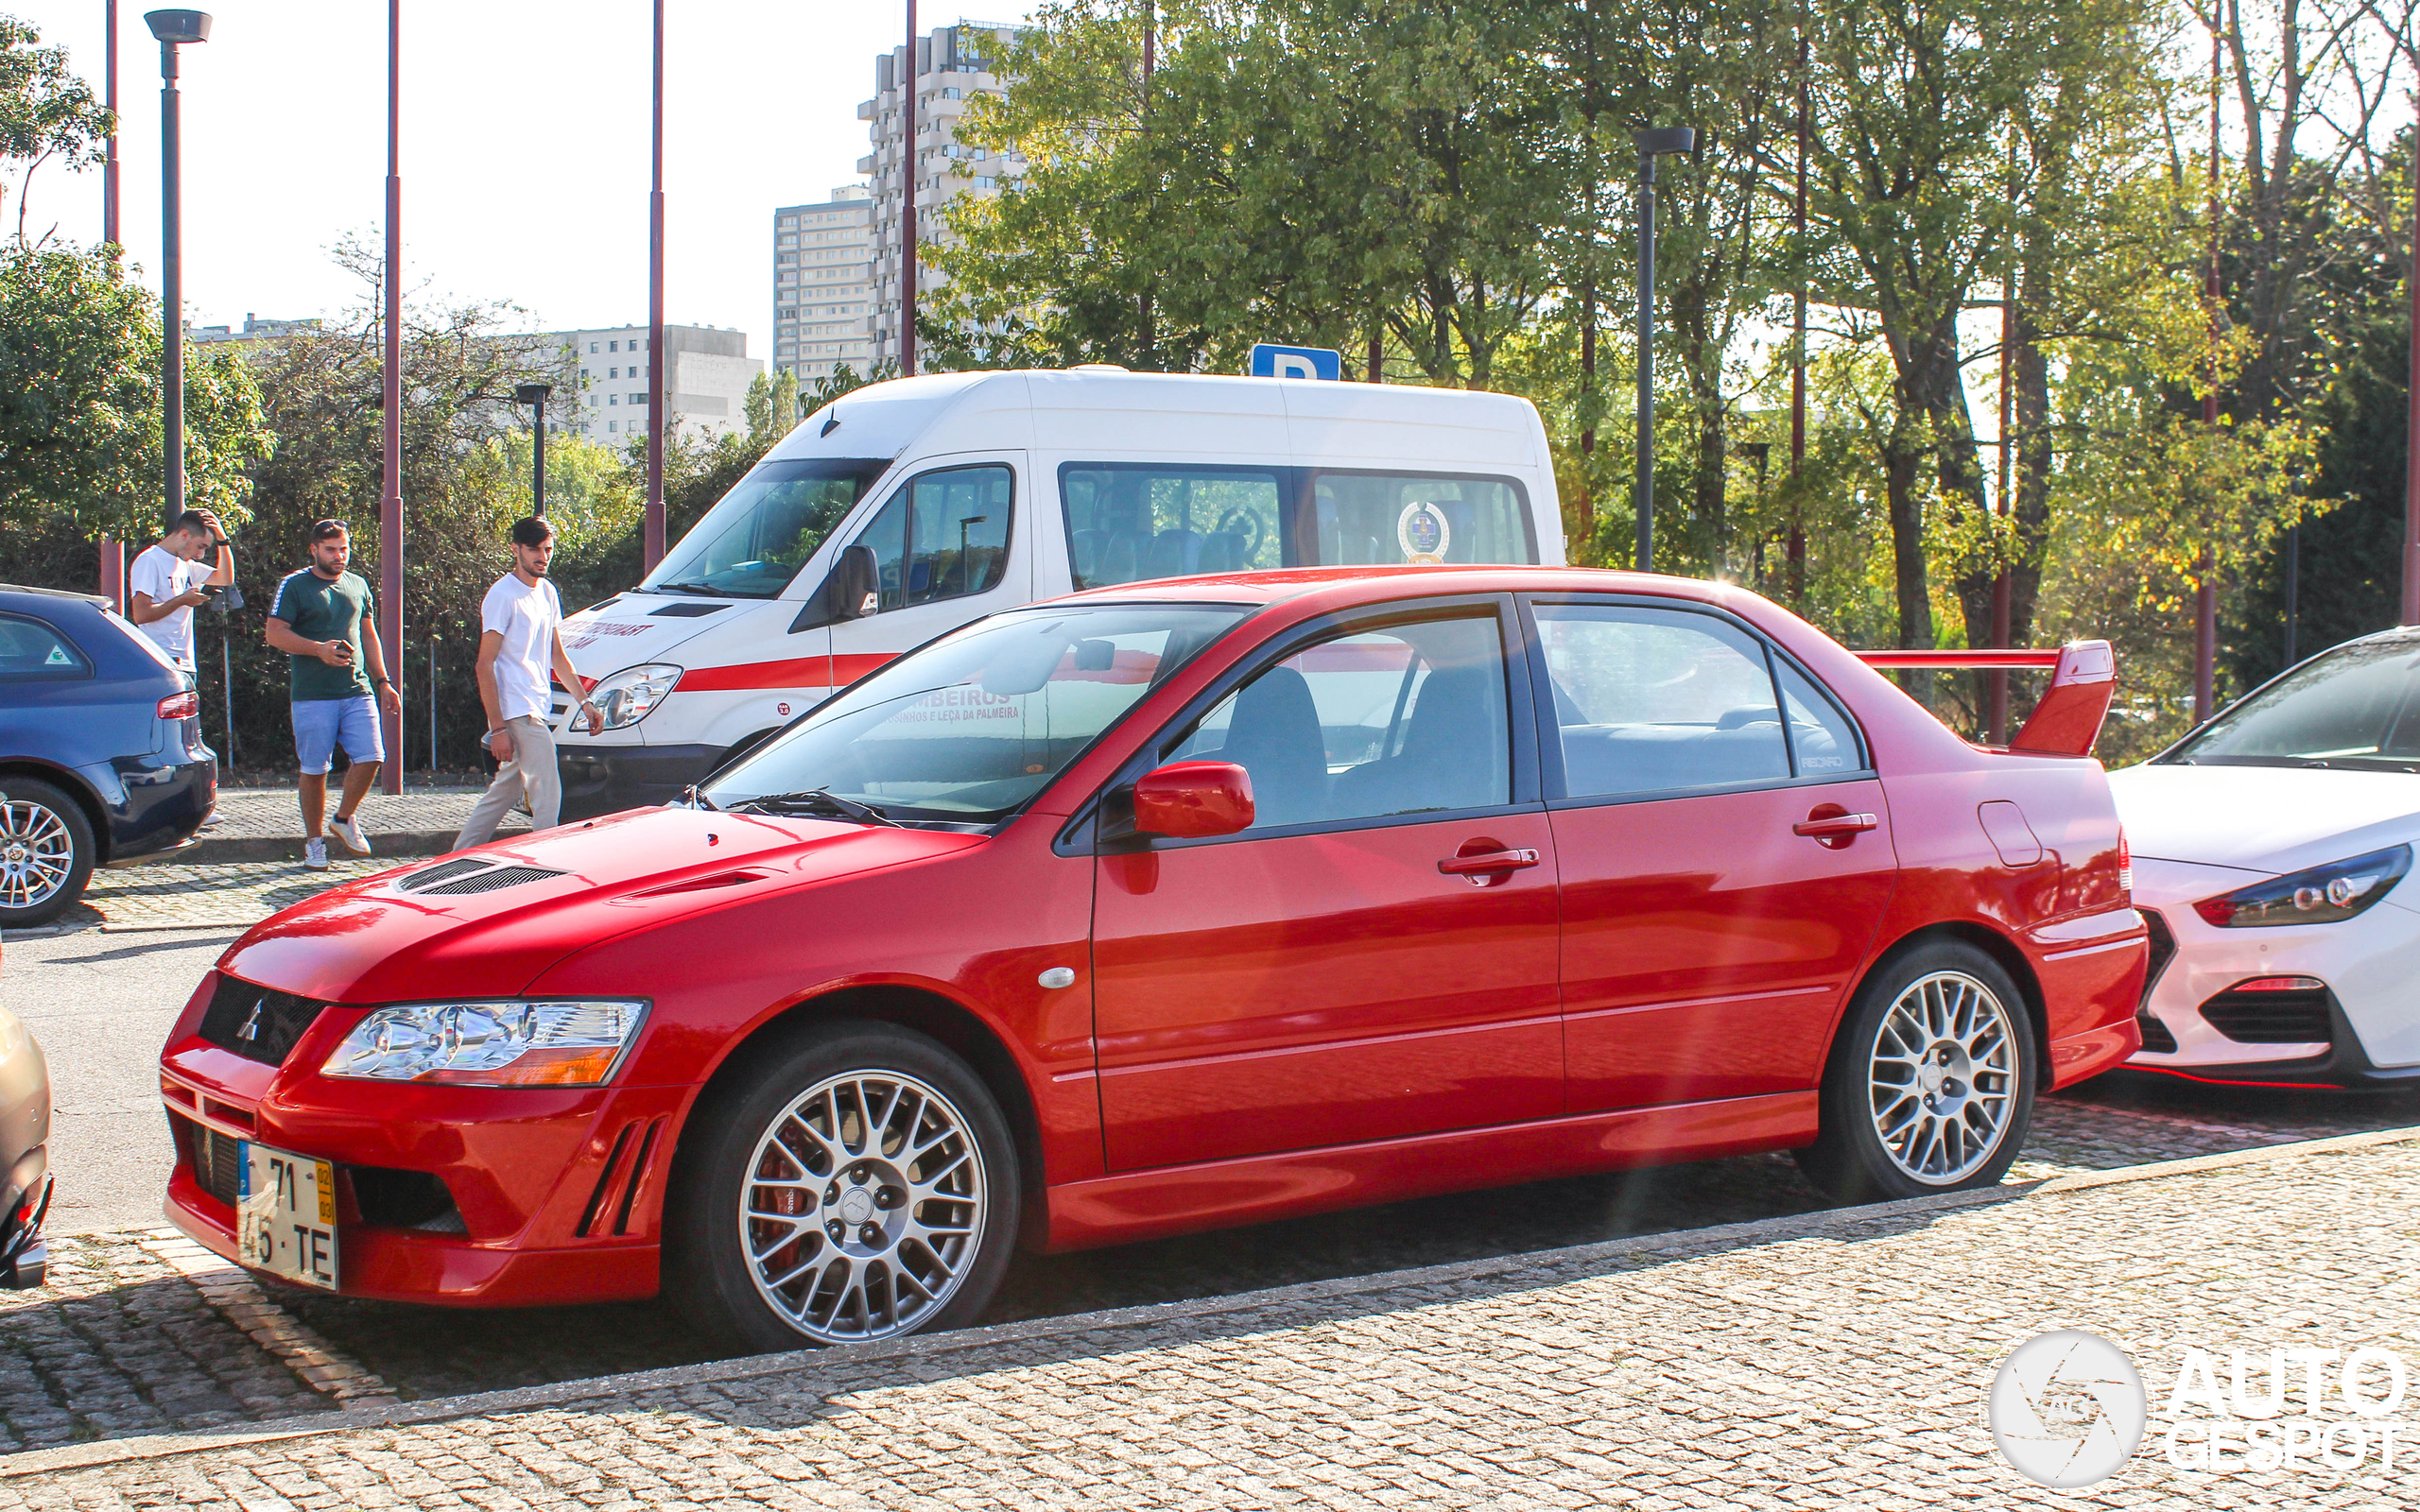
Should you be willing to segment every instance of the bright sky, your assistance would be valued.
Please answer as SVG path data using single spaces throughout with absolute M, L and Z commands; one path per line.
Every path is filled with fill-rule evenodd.
M 526 308 L 530 330 L 642 323 L 647 319 L 651 5 L 646 0 L 403 0 L 402 178 L 406 285 L 441 297 L 509 301 Z M 195 324 L 333 314 L 359 298 L 329 250 L 348 231 L 380 246 L 386 160 L 386 5 L 376 0 L 219 0 L 210 42 L 182 48 L 185 298 Z M 858 180 L 855 162 L 871 148 L 855 106 L 873 94 L 873 56 L 905 36 L 901 0 L 671 0 L 666 6 L 667 321 L 745 330 L 752 358 L 770 354 L 770 211 Z M 157 288 L 160 249 L 159 48 L 142 19 L 149 0 L 123 0 L 118 9 L 122 236 L 145 281 Z M 0 9 L 30 21 L 102 94 L 106 0 L 0 0 Z M 100 237 L 102 177 L 43 167 L 33 178 L 26 230 L 88 243 Z M 1030 14 L 1031 0 L 982 0 L 977 19 L 1013 24 Z M 918 21 L 925 31 L 959 20 L 959 11 L 924 0 Z

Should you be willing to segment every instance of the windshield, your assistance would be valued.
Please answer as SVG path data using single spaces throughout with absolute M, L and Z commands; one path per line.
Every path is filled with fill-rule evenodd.
M 869 458 L 767 461 L 751 472 L 680 540 L 640 587 L 640 592 L 701 593 L 716 596 L 771 598 L 779 595 L 889 464 Z
M 702 796 L 725 810 L 759 799 L 823 790 L 843 799 L 873 806 L 892 821 L 988 826 L 1023 805 L 1147 694 L 1250 611 L 1247 606 L 1146 604 L 1019 610 L 977 622 L 884 668 L 717 778 Z
M 2400 638 L 2351 644 L 2325 654 L 2256 693 L 2160 760 L 2187 765 L 2317 765 L 2393 770 L 2420 769 L 2420 642 Z

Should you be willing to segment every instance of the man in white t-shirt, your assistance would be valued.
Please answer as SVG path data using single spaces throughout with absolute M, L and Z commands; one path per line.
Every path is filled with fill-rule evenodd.
M 551 696 L 547 676 L 551 667 L 570 690 L 582 686 L 561 638 L 561 604 L 548 574 L 554 544 L 552 529 L 542 518 L 516 521 L 511 532 L 512 571 L 493 584 L 484 599 L 476 677 L 489 729 L 487 743 L 501 767 L 454 843 L 457 850 L 490 840 L 503 817 L 527 792 L 535 830 L 553 828 L 560 818 L 561 786 L 550 726 Z M 601 730 L 602 712 L 583 696 L 576 712 L 585 711 L 591 735 Z
M 181 516 L 164 538 L 137 556 L 129 574 L 129 618 L 182 668 L 191 674 L 196 668 L 192 624 L 193 610 L 215 596 L 206 589 L 224 590 L 234 581 L 234 556 L 216 517 L 208 510 L 189 510 Z

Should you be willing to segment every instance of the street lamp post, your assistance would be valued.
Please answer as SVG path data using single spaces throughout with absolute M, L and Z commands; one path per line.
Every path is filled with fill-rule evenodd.
M 199 10 L 164 9 L 147 13 L 145 21 L 161 44 L 164 250 L 164 528 L 171 527 L 185 509 L 185 474 L 183 455 L 181 204 L 179 46 L 207 41 L 213 18 Z
M 544 519 L 545 511 L 544 487 L 545 404 L 552 386 L 542 382 L 519 385 L 515 390 L 516 403 L 533 406 L 533 516 Z
M 1697 133 L 1691 128 L 1666 128 L 1637 130 L 1634 136 L 1639 154 L 1639 225 L 1636 385 L 1637 392 L 1637 450 L 1634 491 L 1636 509 L 1636 566 L 1639 571 L 1652 571 L 1653 446 L 1653 402 L 1652 370 L 1654 249 L 1655 240 L 1654 181 L 1656 159 L 1661 155 L 1694 152 Z

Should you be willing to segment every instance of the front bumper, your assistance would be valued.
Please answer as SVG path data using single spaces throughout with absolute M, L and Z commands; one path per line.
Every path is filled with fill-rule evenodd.
M 336 1167 L 340 1295 L 458 1306 L 530 1306 L 639 1299 L 656 1293 L 661 1211 L 674 1133 L 690 1090 L 678 1087 L 478 1089 L 337 1080 L 315 1071 L 365 1010 L 337 1005 L 320 1009 L 280 1065 L 267 1064 L 201 1039 L 197 1026 L 220 977 L 207 975 L 163 1052 L 161 1087 L 176 1154 L 164 1209 L 168 1219 L 204 1247 L 240 1264 L 235 1236 L 238 1145 L 248 1140 L 331 1161 Z
M 561 820 L 570 822 L 632 808 L 660 804 L 678 799 L 688 786 L 707 775 L 724 755 L 722 747 L 707 745 L 648 746 L 583 745 L 558 741 L 558 769 L 562 787 Z
M 2409 986 L 2420 971 L 2420 919 L 2391 898 L 2352 919 L 2330 924 L 2234 929 L 2212 926 L 2192 910 L 2191 903 L 2251 881 L 2246 873 L 2136 858 L 2135 902 L 2148 915 L 2156 912 L 2173 945 L 2163 961 L 2156 953 L 2141 1008 L 2147 1047 L 2129 1060 L 2130 1068 L 2215 1082 L 2420 1088 L 2420 1004 Z M 2305 1005 L 2296 1018 L 2309 1027 L 2300 1033 L 2273 1026 L 2249 1032 L 2230 1015 L 2244 1008 L 2247 995 L 2230 991 L 2245 981 L 2284 976 L 2314 978 L 2325 992 L 2295 994 Z
M 108 865 L 114 867 L 159 859 L 187 847 L 215 808 L 219 779 L 214 752 L 197 743 L 195 747 L 152 756 L 123 758 L 100 767 L 86 769 L 87 778 L 104 797 L 109 833 L 107 842 Z

